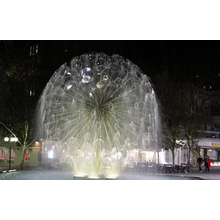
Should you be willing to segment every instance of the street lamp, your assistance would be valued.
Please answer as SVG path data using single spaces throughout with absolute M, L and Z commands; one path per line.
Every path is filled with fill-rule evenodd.
M 14 137 L 12 137 L 8 138 L 10 137 L 6 137 L 5 136 L 4 141 L 7 142 L 9 141 L 10 145 L 9 154 L 9 170 L 11 170 L 11 142 L 17 142 L 18 140 L 18 138 Z

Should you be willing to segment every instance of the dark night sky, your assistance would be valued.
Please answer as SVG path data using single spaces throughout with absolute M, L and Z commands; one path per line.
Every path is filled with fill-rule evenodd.
M 124 40 L 120 41 L 116 40 L 104 41 L 101 40 L 97 41 L 93 41 L 89 40 L 85 41 L 80 40 L 66 41 L 59 40 L 61 41 L 41 41 L 45 47 L 47 52 L 47 58 L 51 63 L 53 59 L 53 72 L 61 65 L 66 62 L 68 63 L 73 57 L 78 56 L 84 53 L 93 52 L 103 52 L 109 55 L 118 54 L 138 65 L 144 73 L 151 77 L 153 75 L 161 71 L 165 67 L 172 73 L 177 66 L 181 70 L 178 74 L 187 76 L 192 74 L 197 75 L 201 74 L 201 71 L 207 71 L 207 73 L 217 77 L 220 72 L 220 41 L 202 41 L 196 40 L 192 41 L 182 40 L 184 41 L 176 40 L 165 41 L 161 40 L 158 41 L 154 40 Z M 68 53 L 63 51 L 68 48 Z
M 179 76 L 200 75 L 204 69 L 207 73 L 216 77 L 215 83 L 219 85 L 220 76 L 217 75 L 220 73 L 220 41 L 204 41 L 196 40 L 192 41 L 188 40 L 157 40 L 81 40 L 70 40 L 66 41 L 62 40 L 33 40 L 29 41 L 13 41 L 14 47 L 23 48 L 23 53 L 26 53 L 28 58 L 30 44 L 31 45 L 39 44 L 39 52 L 42 62 L 41 68 L 49 71 L 48 75 L 52 75 L 64 62 L 69 63 L 71 59 L 84 53 L 95 52 L 103 52 L 109 55 L 118 54 L 138 65 L 144 73 L 151 77 L 155 74 L 159 73 L 166 67 L 172 76 L 177 68 Z M 5 53 L 7 51 L 1 51 L 1 53 Z M 4 41 L 0 41 L 1 44 Z
M 59 41 L 40 41 L 47 47 L 48 53 L 52 56 L 59 51 L 56 55 L 60 62 L 69 62 L 69 60 L 75 56 L 94 51 L 97 52 L 104 52 L 110 55 L 116 53 L 130 60 L 136 64 L 142 65 L 142 68 L 144 68 L 144 63 L 147 63 L 148 59 L 152 64 L 160 65 L 161 62 L 165 60 L 170 61 L 174 59 L 179 60 L 185 60 L 193 65 L 193 61 L 202 61 L 207 63 L 210 67 L 213 66 L 220 67 L 219 60 L 220 62 L 220 41 L 177 41 L 154 41 L 149 40 L 141 41 L 136 40 L 134 41 L 127 40 L 119 41 L 115 40 L 105 41 L 89 41 L 91 40 L 83 41 L 68 41 L 68 43 L 64 43 L 66 42 L 61 40 Z M 68 44 L 68 53 L 64 56 L 62 53 L 65 47 L 65 44 Z

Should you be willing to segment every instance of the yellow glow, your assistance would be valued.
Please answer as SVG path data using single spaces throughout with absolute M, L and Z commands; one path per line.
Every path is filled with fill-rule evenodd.
M 40 145 L 41 144 L 37 141 L 35 141 L 34 146 L 35 147 L 39 147 Z
M 113 176 L 107 176 L 106 179 L 117 179 L 119 177 L 115 175 L 111 175 Z
M 88 175 L 86 174 L 76 174 L 78 175 L 74 175 L 74 177 L 86 177 Z
M 97 179 L 97 180 L 101 178 L 99 177 L 91 176 L 87 178 L 90 179 Z

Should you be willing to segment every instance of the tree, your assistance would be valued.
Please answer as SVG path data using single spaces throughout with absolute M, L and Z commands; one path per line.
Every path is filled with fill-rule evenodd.
M 182 119 L 183 121 L 182 116 L 183 104 L 180 98 L 176 92 L 175 89 L 175 84 L 169 76 L 166 70 L 162 70 L 160 74 L 158 74 L 154 77 L 156 90 L 157 91 L 158 99 L 160 100 L 162 123 L 161 121 L 162 129 L 162 139 L 163 147 L 166 148 L 170 149 L 172 153 L 172 160 L 174 166 L 175 160 L 175 149 L 179 147 L 177 143 L 177 141 L 183 139 Z
M 197 151 L 199 150 L 197 145 L 198 141 L 197 141 L 201 134 L 200 130 L 206 123 L 211 122 L 211 113 L 208 107 L 210 99 L 209 94 L 206 90 L 202 89 L 200 89 L 198 85 L 192 84 L 191 85 L 187 90 L 188 91 L 182 92 L 180 91 L 182 95 L 181 95 L 183 99 L 186 106 L 184 111 L 183 112 L 183 119 L 182 127 L 184 131 L 184 136 L 187 141 L 187 145 L 189 149 L 188 159 L 188 163 L 190 163 L 190 154 L 193 153 L 193 156 L 197 156 L 195 155 L 200 153 Z
M 189 149 L 188 161 L 190 164 L 190 152 L 194 152 L 197 147 L 197 140 L 200 136 L 202 134 L 198 132 L 204 124 L 210 121 L 210 113 L 207 107 L 210 97 L 204 88 L 207 88 L 207 81 L 211 86 L 212 78 L 213 74 L 209 74 L 215 70 L 208 65 L 208 56 L 200 56 L 200 54 L 194 53 L 190 54 L 184 53 L 181 54 L 183 48 L 178 47 L 178 42 L 171 43 L 175 44 L 175 49 L 172 50 L 168 47 L 161 47 L 165 56 L 158 57 L 158 63 L 160 63 L 157 67 L 151 70 L 156 74 L 152 77 L 161 105 L 162 118 L 163 136 L 164 145 L 171 149 L 174 163 L 174 151 L 178 146 L 175 141 L 181 138 L 187 140 L 187 146 Z M 193 47 L 195 43 L 189 45 Z
M 20 141 L 18 137 L 18 142 L 21 147 L 22 151 L 22 155 L 21 153 L 22 156 L 21 163 L 19 167 L 21 169 L 23 169 L 24 163 L 24 154 L 26 149 L 31 146 L 34 142 L 34 141 L 29 142 L 27 139 L 28 139 L 28 125 L 26 124 L 24 129 L 22 129 L 26 132 L 25 133 L 22 139 Z M 1 121 L 0 124 L 1 125 L 11 134 L 9 135 L 17 138 L 17 135 L 8 127 L 3 123 Z
M 36 68 L 35 71 L 32 67 L 33 62 L 37 63 L 28 56 L 28 42 L 5 41 L 0 43 L 1 50 L 0 57 L 0 64 L 1 78 L 0 82 L 1 82 L 0 88 L 1 96 L 0 100 L 1 104 L 0 124 L 14 137 L 17 137 L 19 141 L 18 142 L 22 149 L 22 157 L 21 168 L 23 168 L 24 156 L 25 150 L 33 143 L 34 139 L 33 132 L 34 114 L 37 101 L 39 96 L 33 87 L 33 85 L 36 81 L 37 75 L 30 74 L 34 71 L 37 73 Z

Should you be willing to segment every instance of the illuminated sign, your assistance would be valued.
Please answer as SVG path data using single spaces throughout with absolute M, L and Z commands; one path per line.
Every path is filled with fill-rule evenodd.
M 220 143 L 211 143 L 211 146 L 220 146 Z

